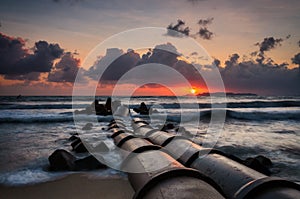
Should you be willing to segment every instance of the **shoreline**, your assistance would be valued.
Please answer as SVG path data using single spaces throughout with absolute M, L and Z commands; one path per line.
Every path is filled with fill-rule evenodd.
M 89 176 L 85 174 L 73 174 L 57 179 L 53 181 L 44 182 L 37 184 L 30 185 L 14 186 L 0 185 L 0 198 L 11 199 L 27 198 L 30 199 L 54 199 L 52 198 L 60 199 L 60 198 L 64 199 L 68 198 L 77 199 L 85 198 L 86 199 L 105 198 L 114 199 L 128 199 L 133 197 L 134 191 L 131 186 L 128 180 L 121 178 L 116 179 L 114 178 L 103 179 L 95 178 Z

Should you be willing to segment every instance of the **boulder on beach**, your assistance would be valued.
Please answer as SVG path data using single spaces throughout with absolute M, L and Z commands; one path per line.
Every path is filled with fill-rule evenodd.
M 83 110 L 79 111 L 80 110 L 77 110 L 73 113 L 78 114 L 86 114 L 90 115 L 93 114 L 106 116 L 107 115 L 112 115 L 113 110 L 117 108 L 120 104 L 120 101 L 112 102 L 112 99 L 109 97 L 108 97 L 105 104 L 99 104 L 99 100 L 95 99 L 91 105 L 87 107 Z
M 157 110 L 152 108 L 153 107 L 149 108 L 148 108 L 146 104 L 143 102 L 142 102 L 138 108 L 133 108 L 133 109 L 135 112 L 140 114 L 141 115 L 150 115 L 154 113 L 158 113 L 158 112 Z
M 56 150 L 50 155 L 48 159 L 50 164 L 50 170 L 55 171 L 63 171 L 67 170 L 71 171 L 75 169 L 75 163 L 74 163 L 76 159 L 73 155 L 65 150 L 61 149 L 57 149 L 59 150 Z
M 265 157 L 261 155 L 260 155 L 253 158 L 248 158 L 245 160 L 244 161 L 244 165 L 245 165 L 253 169 L 266 175 L 271 175 L 270 167 L 272 166 L 272 163 L 270 159 Z
M 75 169 L 80 171 L 85 170 L 91 170 L 107 168 L 108 167 L 104 164 L 103 164 L 97 160 L 94 156 L 90 155 L 90 156 L 75 161 Z
M 79 137 L 75 135 L 73 135 L 67 140 L 72 141 L 74 141 L 78 139 L 79 139 Z
M 84 158 L 80 159 L 77 160 L 72 154 L 67 151 L 62 149 L 57 149 L 59 150 L 56 150 L 50 155 L 48 159 L 50 164 L 49 170 L 54 171 L 77 171 L 92 170 L 104 168 L 107 168 L 107 166 L 98 161 L 94 156 L 90 155 Z
M 88 151 L 82 142 L 80 142 L 72 149 L 77 153 L 83 153 L 88 152 Z
M 81 140 L 78 136 L 78 138 L 74 140 L 71 144 L 73 151 L 75 147 L 75 146 L 79 144 L 81 141 Z
M 149 110 L 145 103 L 143 101 L 138 108 L 133 108 L 133 110 L 137 113 L 141 114 L 142 115 L 149 115 Z

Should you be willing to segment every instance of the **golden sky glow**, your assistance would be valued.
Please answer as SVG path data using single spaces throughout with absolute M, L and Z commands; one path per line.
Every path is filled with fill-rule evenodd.
M 26 43 L 25 48 L 33 53 L 32 49 L 37 41 L 42 41 L 57 44 L 66 52 L 75 52 L 74 57 L 79 59 L 82 64 L 94 48 L 111 36 L 130 29 L 146 27 L 166 27 L 171 23 L 175 24 L 178 19 L 182 19 L 190 29 L 190 36 L 207 51 L 210 56 L 220 60 L 220 66 L 224 67 L 232 54 L 236 53 L 240 56 L 238 60 L 256 60 L 249 55 L 260 48 L 254 44 L 261 42 L 268 37 L 272 37 L 283 40 L 279 45 L 263 53 L 267 58 L 271 58 L 277 64 L 287 63 L 287 67 L 291 69 L 298 67 L 291 59 L 299 52 L 300 14 L 300 1 L 296 0 L 283 1 L 279 0 L 268 1 L 254 0 L 250 1 L 230 0 L 191 1 L 153 0 L 99 1 L 94 0 L 84 1 L 56 1 L 29 1 L 5 0 L 0 2 L 0 33 L 13 38 L 22 38 Z M 27 95 L 70 95 L 72 91 L 72 84 L 68 82 L 48 82 L 48 73 L 41 73 L 40 80 L 22 80 L 22 78 L 4 78 L 4 71 L 0 75 L 0 87 L 1 95 L 16 95 L 20 94 Z M 214 33 L 212 40 L 206 40 L 194 35 L 200 30 L 197 21 L 213 17 L 213 22 L 207 28 Z M 163 88 L 155 88 L 145 87 L 136 91 L 141 95 L 155 94 L 160 95 L 173 95 L 169 91 Z M 194 84 L 198 87 L 193 88 L 176 86 L 182 95 L 208 92 L 204 86 Z M 189 62 L 197 62 L 197 56 L 189 56 L 189 52 L 179 52 L 185 55 L 177 59 Z M 102 87 L 97 89 L 98 94 L 108 95 L 113 87 Z M 243 89 L 232 86 L 225 89 L 229 91 L 238 91 Z M 147 52 L 148 48 L 136 50 L 141 55 Z M 87 70 L 93 63 L 95 59 L 83 66 Z M 116 41 L 114 46 L 109 47 L 121 48 L 120 42 Z M 252 71 L 248 71 L 239 76 L 256 74 Z M 105 56 L 105 49 L 94 56 Z M 57 59 L 53 61 L 55 66 L 61 60 Z M 152 40 L 148 34 L 144 36 Z M 130 41 L 125 45 L 130 47 Z M 182 40 L 183 45 L 188 45 Z M 122 49 L 125 53 L 128 49 Z M 231 82 L 234 86 L 237 82 Z

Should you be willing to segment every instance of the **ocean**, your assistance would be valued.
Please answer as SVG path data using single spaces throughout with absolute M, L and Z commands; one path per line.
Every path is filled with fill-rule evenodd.
M 0 183 L 7 185 L 21 185 L 38 183 L 55 179 L 73 173 L 71 172 L 51 172 L 47 170 L 49 155 L 57 149 L 63 149 L 71 151 L 70 141 L 67 140 L 71 135 L 77 132 L 81 135 L 74 122 L 73 110 L 81 110 L 90 105 L 94 99 L 93 97 L 77 97 L 73 102 L 71 96 L 23 96 L 19 98 L 13 97 L 0 97 Z M 226 101 L 218 101 L 218 104 L 226 105 L 226 119 L 218 137 L 215 147 L 242 159 L 259 155 L 263 155 L 271 159 L 274 165 L 271 170 L 273 176 L 277 176 L 300 183 L 300 96 L 275 96 L 237 95 L 235 96 L 227 96 Z M 149 106 L 154 106 L 161 118 L 165 117 L 168 123 L 179 124 L 183 118 L 190 118 L 196 115 L 200 117 L 199 125 L 187 125 L 183 127 L 188 131 L 196 133 L 199 140 L 207 135 L 210 122 L 211 100 L 210 96 L 201 96 L 196 98 L 187 97 L 180 97 L 180 104 L 177 97 L 132 97 L 127 105 L 131 108 L 138 107 L 141 102 L 145 102 Z M 127 177 L 123 172 L 109 168 L 107 169 L 88 172 L 93 176 L 104 178 Z M 93 127 L 91 135 L 102 131 L 113 117 L 109 116 L 97 116 L 98 123 Z M 79 116 L 81 122 L 88 122 L 92 116 L 83 114 Z M 107 97 L 96 97 L 100 103 L 104 103 Z M 154 127 L 160 125 L 159 120 L 152 119 Z M 142 116 L 146 120 L 150 121 L 151 117 Z M 132 112 L 132 118 L 140 116 Z M 78 157 L 83 157 L 85 154 L 74 154 Z M 196 104 L 199 110 L 192 108 Z M 214 136 L 212 131 L 209 136 Z M 130 128 L 130 122 L 126 125 Z M 117 157 L 106 157 L 113 159 Z

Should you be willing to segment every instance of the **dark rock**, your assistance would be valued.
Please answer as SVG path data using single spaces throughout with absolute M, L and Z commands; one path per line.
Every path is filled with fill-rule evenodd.
M 144 102 L 142 102 L 139 107 L 140 108 L 133 108 L 133 110 L 137 113 L 141 114 L 142 115 L 149 115 L 149 110 Z
M 93 126 L 93 124 L 92 123 L 88 123 L 81 129 L 84 130 L 91 130 Z
M 74 114 L 86 114 L 90 115 L 91 114 L 102 115 L 106 116 L 107 115 L 112 115 L 112 112 L 120 105 L 121 105 L 120 101 L 118 101 L 112 102 L 112 99 L 109 97 L 108 97 L 105 104 L 99 104 L 99 100 L 96 100 L 95 98 L 94 102 L 83 110 L 75 110 Z
M 73 135 L 67 140 L 72 141 L 79 139 L 80 138 L 75 135 Z
M 271 160 L 268 158 L 264 156 L 260 155 L 259 155 L 254 158 L 257 160 L 263 165 L 268 168 L 272 167 L 273 164 Z
M 82 159 L 78 160 L 75 161 L 76 170 L 91 170 L 103 168 L 107 168 L 108 167 L 104 164 L 103 164 L 97 160 L 94 156 L 91 155 L 87 157 Z
M 74 149 L 76 145 L 77 145 L 82 141 L 80 140 L 82 139 L 78 138 L 71 143 L 72 149 Z
M 169 129 L 174 129 L 175 128 L 174 124 L 170 123 L 169 123 L 165 126 Z
M 266 175 L 270 175 L 271 173 L 269 169 L 258 161 L 256 158 L 248 158 L 244 161 L 244 165 L 245 165 L 253 169 Z
M 88 152 L 88 151 L 82 142 L 81 142 L 77 144 L 73 149 L 76 153 L 83 153 Z
M 112 112 L 112 102 L 111 97 L 108 97 L 105 104 L 105 108 L 107 111 L 108 112 Z
M 76 159 L 72 154 L 62 149 L 58 149 L 51 154 L 48 159 L 50 164 L 50 170 L 55 171 L 61 171 L 70 170 L 70 171 L 75 169 L 75 163 L 74 163 Z

